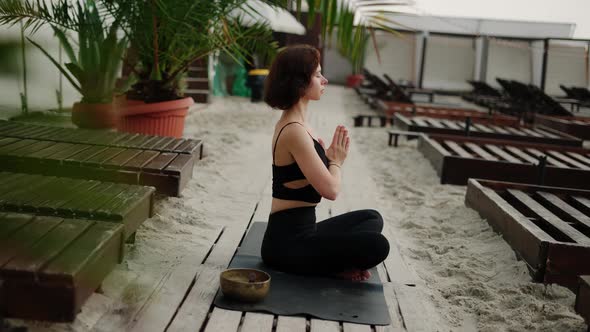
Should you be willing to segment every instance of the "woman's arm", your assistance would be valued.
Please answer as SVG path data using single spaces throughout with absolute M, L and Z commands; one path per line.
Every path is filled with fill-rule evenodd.
M 318 155 L 313 141 L 303 126 L 289 126 L 283 131 L 284 141 L 282 142 L 289 152 L 293 157 L 307 180 L 322 197 L 331 200 L 335 200 L 340 190 L 341 176 L 340 168 L 336 166 L 329 166 L 327 169 L 322 160 Z

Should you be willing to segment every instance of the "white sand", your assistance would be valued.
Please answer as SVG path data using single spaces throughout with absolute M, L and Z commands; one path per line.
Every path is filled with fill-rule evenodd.
M 388 147 L 386 130 L 378 128 L 350 128 L 356 151 L 360 151 L 367 162 L 374 184 L 375 208 L 381 212 L 396 235 L 394 239 L 406 261 L 416 270 L 427 286 L 434 306 L 453 331 L 518 331 L 529 330 L 552 331 L 585 331 L 585 324 L 573 311 L 574 294 L 565 288 L 531 283 L 524 262 L 517 260 L 511 248 L 472 210 L 464 206 L 465 187 L 441 185 L 435 171 L 415 147 L 416 143 L 403 141 L 398 149 Z M 221 227 L 242 221 L 244 212 L 253 208 L 269 179 L 271 160 L 270 148 L 273 126 L 279 114 L 271 112 L 264 104 L 252 104 L 245 98 L 216 99 L 200 111 L 192 110 L 187 121 L 185 136 L 205 139 L 207 157 L 195 165 L 194 176 L 180 198 L 159 198 L 156 207 L 156 216 L 145 222 L 138 231 L 137 244 L 129 249 L 125 262 L 108 277 L 103 286 L 104 294 L 93 294 L 74 324 L 53 324 L 13 321 L 39 330 L 62 331 L 70 330 L 84 331 L 107 322 L 113 326 L 124 326 L 125 322 L 152 291 L 159 278 L 188 254 L 201 251 L 215 239 Z M 350 127 L 352 114 L 369 110 L 352 91 L 330 86 L 326 92 L 340 105 L 334 119 L 346 118 Z M 338 124 L 328 116 L 321 119 L 323 127 L 332 128 Z M 345 176 L 357 176 L 353 169 L 345 169 Z M 324 141 L 329 142 L 328 132 L 321 131 Z

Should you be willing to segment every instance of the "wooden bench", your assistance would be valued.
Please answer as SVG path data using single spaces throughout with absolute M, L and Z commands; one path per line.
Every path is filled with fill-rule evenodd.
M 413 132 L 396 130 L 392 130 L 388 131 L 389 138 L 388 139 L 388 145 L 391 146 L 397 147 L 398 145 L 398 137 L 401 136 L 405 136 L 408 140 L 417 139 L 422 133 Z
M 70 177 L 103 181 L 116 182 L 154 186 L 160 193 L 171 196 L 178 196 L 191 178 L 195 159 L 194 154 L 175 152 L 166 152 L 133 148 L 111 147 L 78 143 L 69 143 L 32 139 L 26 139 L 10 137 L 0 137 L 0 170 L 7 171 Z
M 65 128 L 30 124 L 11 121 L 0 120 L 0 136 L 45 141 L 80 144 L 103 146 L 117 148 L 149 150 L 174 153 L 193 154 L 197 155 L 202 159 L 203 148 L 203 144 L 201 140 L 189 139 L 180 139 L 172 137 L 158 136 L 140 134 L 126 133 L 104 130 L 83 129 Z
M 11 212 L 22 212 L 48 216 L 58 216 L 64 218 L 69 218 L 108 221 L 122 224 L 124 228 L 125 239 L 131 237 L 142 222 L 153 215 L 154 188 L 151 187 L 66 178 L 18 173 L 0 172 L 0 211 Z
M 465 185 L 469 178 L 477 178 L 504 181 L 508 181 L 585 189 L 590 189 L 590 150 L 584 148 L 532 143 L 449 135 L 430 134 L 419 137 L 418 148 L 434 167 L 441 179 L 441 183 Z
M 27 214 L 0 213 L 0 315 L 16 318 L 57 321 L 73 321 L 88 297 L 99 287 L 103 280 L 123 257 L 123 225 L 109 222 L 66 219 L 60 217 L 38 216 Z
M 578 276 L 590 273 L 590 211 L 590 191 L 567 188 L 529 185 L 516 183 L 470 179 L 465 199 L 466 205 L 476 210 L 496 231 L 500 233 L 521 258 L 525 261 L 535 282 L 556 283 L 576 290 L 578 283 Z
M 581 315 L 585 320 L 587 325 L 589 325 L 589 331 L 590 329 L 590 275 L 586 275 L 584 276 L 580 276 L 576 296 L 575 309 L 577 313 Z
M 469 136 L 530 142 L 581 147 L 583 143 L 582 139 L 555 130 L 544 126 L 520 126 L 516 127 L 512 126 L 500 126 L 488 124 L 482 124 L 472 123 L 469 117 L 466 121 L 459 121 L 445 120 L 427 117 L 417 116 L 409 118 L 400 114 L 395 114 L 395 125 L 404 130 L 418 132 Z
M 390 117 L 382 115 L 372 114 L 360 114 L 353 117 L 355 127 L 361 127 L 365 125 L 365 119 L 366 121 L 366 126 L 371 127 L 372 125 L 372 120 L 377 118 L 380 122 L 380 127 L 385 127 L 388 123 L 393 126 L 393 119 Z

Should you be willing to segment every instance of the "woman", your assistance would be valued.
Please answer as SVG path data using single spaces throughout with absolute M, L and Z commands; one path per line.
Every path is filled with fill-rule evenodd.
M 265 81 L 265 102 L 273 108 L 282 110 L 282 116 L 276 125 L 273 137 L 273 170 L 272 205 L 267 228 L 262 245 L 262 258 L 267 265 L 282 271 L 300 274 L 326 275 L 361 281 L 371 278 L 368 270 L 383 261 L 388 256 L 389 246 L 387 239 L 382 235 L 383 219 L 377 211 L 371 210 L 353 211 L 316 223 L 315 207 L 323 197 L 334 201 L 340 191 L 341 169 L 349 150 L 350 140 L 347 129 L 342 125 L 336 128 L 330 147 L 326 150 L 322 140 L 314 137 L 313 131 L 306 121 L 308 101 L 319 100 L 328 81 L 321 75 L 320 55 L 317 49 L 305 44 L 286 48 L 278 54 Z

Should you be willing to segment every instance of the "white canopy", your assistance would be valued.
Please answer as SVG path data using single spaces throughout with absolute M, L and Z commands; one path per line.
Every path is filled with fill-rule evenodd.
M 230 16 L 235 18 L 240 17 L 244 25 L 249 26 L 259 23 L 265 23 L 269 25 L 272 30 L 279 32 L 283 32 L 301 35 L 305 35 L 306 31 L 305 27 L 292 15 L 284 9 L 278 8 L 274 8 L 267 4 L 259 0 L 248 0 L 246 4 L 242 8 L 234 10 L 230 13 Z

